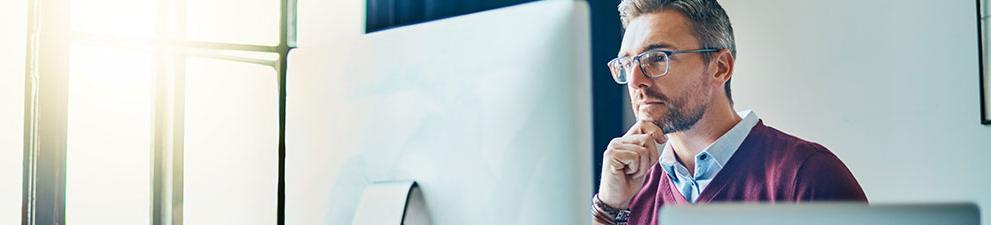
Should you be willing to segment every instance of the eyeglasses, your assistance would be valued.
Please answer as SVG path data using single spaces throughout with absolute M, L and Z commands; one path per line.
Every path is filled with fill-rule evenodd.
M 719 51 L 720 49 L 708 48 L 710 49 L 680 50 L 667 50 L 657 49 L 644 52 L 633 57 L 622 57 L 614 59 L 608 62 L 608 66 L 615 81 L 619 84 L 627 84 L 629 81 L 629 74 L 632 74 L 633 64 L 638 64 L 642 73 L 649 78 L 658 78 L 667 75 L 670 69 L 670 65 L 669 60 L 672 55 L 684 53 L 706 53 Z

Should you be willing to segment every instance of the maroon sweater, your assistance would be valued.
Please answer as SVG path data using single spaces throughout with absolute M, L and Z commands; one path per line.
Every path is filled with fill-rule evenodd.
M 758 122 L 752 129 L 739 148 L 697 199 L 697 204 L 725 201 L 750 202 L 851 201 L 867 201 L 866 195 L 848 168 L 833 154 L 823 146 L 787 134 Z M 651 169 L 643 187 L 632 199 L 629 206 L 631 213 L 629 225 L 657 225 L 659 220 L 657 212 L 664 205 L 691 204 L 678 191 L 659 164 L 655 164 Z

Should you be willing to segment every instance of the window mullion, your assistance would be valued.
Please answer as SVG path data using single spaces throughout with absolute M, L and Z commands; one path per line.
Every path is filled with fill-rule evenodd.
M 25 108 L 24 179 L 22 225 L 52 225 L 65 223 L 65 180 L 67 136 L 68 80 L 69 55 L 67 51 L 70 43 L 68 12 L 68 0 L 29 0 L 29 9 L 25 90 Z
M 289 51 L 297 46 L 296 25 L 297 0 L 280 0 L 280 21 L 279 25 L 280 39 L 278 50 L 279 56 L 276 70 L 278 74 L 278 91 L 279 95 L 278 100 L 278 124 L 279 128 L 278 149 L 278 172 L 277 203 L 277 225 L 285 225 L 285 191 L 286 193 L 285 180 L 286 169 L 285 160 L 287 151 L 286 146 L 286 107 L 287 85 L 286 81 L 287 77 L 287 60 Z
M 185 97 L 185 79 L 184 72 L 185 57 L 178 41 L 184 36 L 185 2 L 181 0 L 158 0 L 157 40 L 163 40 L 155 42 L 156 75 L 154 89 L 155 106 L 153 120 L 153 133 L 154 147 L 153 151 L 151 225 L 182 225 L 183 179 L 184 115 Z

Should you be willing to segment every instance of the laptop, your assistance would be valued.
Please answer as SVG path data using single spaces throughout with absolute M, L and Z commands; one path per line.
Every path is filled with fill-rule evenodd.
M 899 204 L 830 203 L 777 204 L 735 203 L 718 203 L 706 205 L 663 207 L 660 211 L 660 224 L 665 225 L 774 225 L 778 224 L 799 225 L 832 225 L 836 224 L 851 225 L 980 225 L 980 212 L 978 206 L 972 203 Z

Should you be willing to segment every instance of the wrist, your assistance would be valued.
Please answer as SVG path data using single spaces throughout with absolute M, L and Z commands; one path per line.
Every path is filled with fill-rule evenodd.
M 599 193 L 595 195 L 602 203 L 611 208 L 616 209 L 623 210 L 628 208 L 629 200 L 629 199 L 624 200 L 620 198 L 615 198 L 608 194 Z
M 631 211 L 627 209 L 622 209 L 614 208 L 605 204 L 600 198 L 597 193 L 593 198 L 592 213 L 593 217 L 597 222 L 605 224 L 618 225 L 626 225 L 630 217 Z

